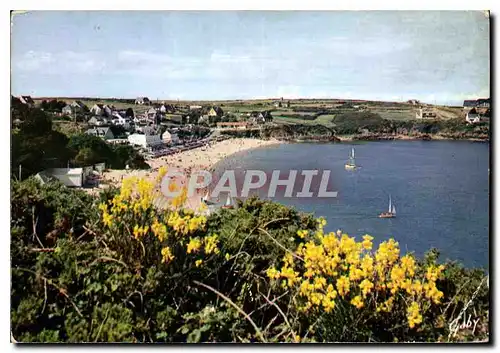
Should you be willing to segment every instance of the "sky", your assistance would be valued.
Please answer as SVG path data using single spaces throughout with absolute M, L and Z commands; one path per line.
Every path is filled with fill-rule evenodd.
M 34 11 L 13 16 L 11 40 L 11 87 L 13 95 L 29 95 L 37 97 L 104 97 L 133 98 L 144 95 L 152 99 L 209 100 L 273 98 L 333 98 L 402 101 L 417 99 L 427 103 L 461 105 L 464 99 L 490 97 L 489 20 L 482 11 L 393 11 L 348 12 L 336 11 L 243 11 L 237 12 L 139 11 Z

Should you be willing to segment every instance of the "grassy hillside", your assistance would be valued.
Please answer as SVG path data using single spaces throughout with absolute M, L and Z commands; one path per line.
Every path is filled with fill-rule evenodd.
M 407 103 L 330 99 L 305 99 L 283 100 L 284 103 L 290 102 L 290 107 L 275 107 L 274 103 L 279 99 L 262 99 L 259 100 L 190 101 L 162 100 L 158 101 L 174 105 L 178 110 L 176 114 L 188 113 L 190 105 L 198 105 L 207 106 L 211 105 L 220 106 L 226 114 L 232 114 L 242 120 L 246 119 L 246 114 L 252 112 L 271 111 L 274 118 L 274 122 L 278 124 L 300 124 L 304 125 L 313 124 L 320 124 L 329 127 L 336 126 L 332 122 L 336 115 L 360 112 L 366 112 L 376 114 L 383 119 L 394 121 L 405 121 L 414 120 L 419 106 Z M 90 107 L 96 103 L 111 104 L 120 109 L 133 108 L 136 113 L 143 113 L 150 107 L 133 104 L 133 100 L 101 99 L 87 99 L 83 98 L 82 101 Z M 426 105 L 426 109 L 433 111 L 436 115 L 438 120 L 444 120 L 464 117 L 461 107 L 432 106 Z M 71 98 L 58 98 L 69 103 L 74 100 Z M 40 102 L 40 98 L 34 100 Z

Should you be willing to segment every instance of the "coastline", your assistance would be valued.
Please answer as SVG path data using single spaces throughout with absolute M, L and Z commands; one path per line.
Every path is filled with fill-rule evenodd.
M 455 136 L 436 134 L 405 135 L 405 134 L 357 134 L 353 135 L 336 135 L 340 142 L 365 141 L 380 141 L 403 140 L 421 140 L 425 141 L 436 140 L 463 141 L 489 142 L 489 137 L 480 136 L 480 137 Z
M 238 152 L 245 151 L 260 147 L 286 143 L 287 142 L 274 139 L 267 140 L 254 138 L 232 138 L 205 146 L 185 151 L 172 155 L 146 160 L 152 169 L 142 170 L 128 170 L 122 169 L 108 170 L 103 173 L 103 179 L 102 186 L 107 185 L 120 186 L 123 179 L 130 177 L 136 177 L 155 182 L 159 172 L 159 167 L 165 167 L 169 170 L 174 169 L 182 172 L 185 176 L 189 176 L 193 170 L 210 170 L 214 165 L 233 154 Z M 200 195 L 196 194 L 188 199 L 185 206 L 194 210 L 199 208 L 200 204 Z M 181 180 L 179 184 L 184 184 Z

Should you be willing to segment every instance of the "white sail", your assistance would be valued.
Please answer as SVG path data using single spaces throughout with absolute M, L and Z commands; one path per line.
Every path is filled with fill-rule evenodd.
M 209 197 L 209 193 L 207 190 L 207 192 L 203 197 L 203 201 L 207 201 Z
M 390 195 L 389 202 L 389 207 L 388 212 L 391 212 L 392 210 L 392 206 L 391 197 Z
M 394 205 L 392 207 L 392 214 L 396 215 L 394 214 L 396 214 L 396 209 Z
M 226 200 L 226 204 L 224 205 L 228 206 L 231 206 L 231 199 L 229 193 Z

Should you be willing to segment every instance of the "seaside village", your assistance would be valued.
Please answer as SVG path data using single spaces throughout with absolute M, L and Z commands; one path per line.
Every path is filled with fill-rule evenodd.
M 180 159 L 174 156 L 181 152 L 210 146 L 214 142 L 219 142 L 229 139 L 219 133 L 225 130 L 258 129 L 272 122 L 272 117 L 269 111 L 257 111 L 239 114 L 225 113 L 221 106 L 168 104 L 158 101 L 153 101 L 146 97 L 141 97 L 124 104 L 120 102 L 121 108 L 110 104 L 86 104 L 80 100 L 67 102 L 57 100 L 36 102 L 29 96 L 18 96 L 21 103 L 38 107 L 53 114 L 56 119 L 65 119 L 68 123 L 75 122 L 87 126 L 86 134 L 99 137 L 109 144 L 127 144 L 132 146 L 141 154 L 152 168 L 150 172 L 157 172 L 160 165 L 165 165 L 168 157 L 169 165 L 180 166 Z M 129 168 L 117 175 L 106 175 L 106 165 L 101 164 L 76 168 L 53 168 L 38 173 L 36 177 L 43 183 L 55 178 L 68 187 L 80 187 L 89 190 L 99 186 L 108 176 L 116 183 L 120 182 L 127 173 Z M 276 101 L 275 106 L 289 106 L 289 102 L 281 100 Z M 232 147 L 228 144 L 225 148 L 229 151 Z M 60 109 L 53 109 L 58 104 Z M 183 154 L 183 159 L 188 158 Z M 201 134 L 200 129 L 205 130 Z
M 151 173 L 156 172 L 160 166 L 167 164 L 179 167 L 214 163 L 225 153 L 233 153 L 244 148 L 243 146 L 232 147 L 229 143 L 220 147 L 225 150 L 217 152 L 217 159 L 210 159 L 210 153 L 205 153 L 202 158 L 183 153 L 182 161 L 189 160 L 184 165 L 177 153 L 198 149 L 204 150 L 214 142 L 219 142 L 229 138 L 220 131 L 261 129 L 265 125 L 273 124 L 273 117 L 270 110 L 253 111 L 241 113 L 237 111 L 224 111 L 225 106 L 203 105 L 189 105 L 178 103 L 167 103 L 157 100 L 153 101 L 146 97 L 140 97 L 134 100 L 110 100 L 115 104 L 119 105 L 84 102 L 80 100 L 63 101 L 54 99 L 50 101 L 38 99 L 36 103 L 30 96 L 18 96 L 21 103 L 38 107 L 53 114 L 56 118 L 86 126 L 86 133 L 100 138 L 109 144 L 125 144 L 133 146 L 145 159 L 151 167 Z M 116 175 L 105 175 L 107 170 L 104 163 L 80 168 L 58 168 L 46 170 L 37 175 L 40 181 L 45 182 L 53 177 L 69 187 L 82 187 L 88 189 L 99 186 L 105 178 L 110 176 L 113 181 L 119 184 L 128 171 L 128 167 Z M 465 100 L 463 104 L 463 115 L 468 125 L 489 121 L 491 114 L 491 100 L 487 99 Z M 429 120 L 436 119 L 436 112 L 433 107 L 415 100 L 405 102 L 415 107 L 415 120 Z M 271 103 L 277 109 L 290 107 L 290 102 L 282 98 Z

